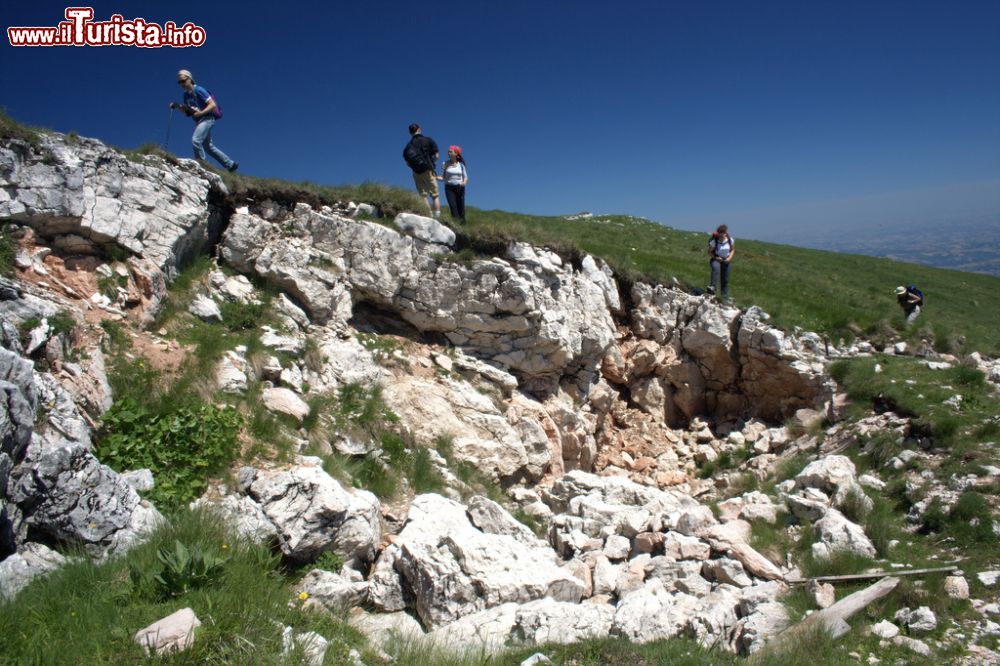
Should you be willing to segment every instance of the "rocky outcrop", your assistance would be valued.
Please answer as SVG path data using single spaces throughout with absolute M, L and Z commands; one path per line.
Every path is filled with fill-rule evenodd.
M 6 141 L 0 147 L 0 217 L 27 223 L 42 237 L 57 245 L 71 243 L 74 254 L 98 254 L 102 246 L 113 244 L 145 258 L 168 278 L 174 275 L 179 265 L 202 250 L 212 234 L 220 231 L 221 220 L 214 217 L 210 202 L 211 192 L 226 193 L 221 179 L 188 160 L 171 163 L 162 158 L 148 155 L 135 155 L 130 158 L 96 140 L 81 137 L 72 139 L 60 134 L 46 133 L 40 136 L 38 149 L 17 141 Z
M 556 555 L 547 545 L 527 535 L 523 529 L 512 532 L 509 527 L 517 523 L 498 506 L 489 507 L 488 514 L 502 519 L 488 521 L 479 519 L 484 513 L 477 511 L 467 512 L 466 507 L 437 495 L 419 495 L 411 504 L 405 525 L 394 541 L 393 548 L 385 550 L 372 574 L 383 591 L 393 586 L 391 580 L 396 575 L 399 595 L 376 592 L 373 582 L 372 603 L 387 610 L 399 610 L 397 603 L 412 598 L 412 603 L 424 624 L 432 628 L 449 624 L 466 616 L 507 603 L 521 603 L 543 598 L 576 603 L 584 592 L 584 583 L 559 567 Z
M 829 408 L 835 386 L 824 373 L 823 358 L 810 346 L 766 324 L 767 315 L 755 308 L 745 312 L 717 305 L 708 300 L 666 287 L 637 284 L 633 289 L 632 331 L 638 338 L 655 342 L 657 346 L 640 346 L 642 352 L 623 355 L 621 364 L 605 362 L 605 377 L 614 383 L 626 383 L 644 406 L 672 426 L 702 413 L 727 418 L 747 413 L 767 419 L 780 420 L 790 417 L 801 408 Z
M 364 301 L 392 311 L 419 330 L 444 334 L 453 344 L 514 372 L 524 379 L 556 379 L 579 370 L 595 368 L 615 335 L 603 286 L 563 263 L 557 255 L 516 243 L 505 258 L 476 261 L 469 265 L 449 262 L 438 247 L 379 225 L 318 213 L 302 203 L 280 228 L 244 210 L 235 214 L 223 238 L 222 256 L 239 270 L 255 274 L 291 294 L 304 305 L 311 319 L 320 323 L 348 321 L 356 304 Z

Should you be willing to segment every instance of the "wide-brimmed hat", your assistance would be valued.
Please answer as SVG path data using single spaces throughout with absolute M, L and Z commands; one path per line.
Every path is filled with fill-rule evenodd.
M 898 295 L 902 295 L 906 293 L 906 288 L 902 286 L 898 286 L 895 290 L 895 294 Z

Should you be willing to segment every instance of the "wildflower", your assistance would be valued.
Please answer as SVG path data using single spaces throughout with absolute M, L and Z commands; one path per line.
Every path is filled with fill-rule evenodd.
M 228 544 L 224 543 L 221 545 L 221 549 L 223 550 L 227 550 L 228 548 Z
M 304 601 L 308 599 L 310 595 L 306 592 L 304 591 L 299 593 L 298 598 L 300 601 Z

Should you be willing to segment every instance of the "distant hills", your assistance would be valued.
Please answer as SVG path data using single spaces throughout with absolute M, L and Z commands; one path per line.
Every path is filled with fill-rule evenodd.
M 913 226 L 905 230 L 865 229 L 852 228 L 848 234 L 839 229 L 837 233 L 809 235 L 803 231 L 801 237 L 789 238 L 782 242 L 825 250 L 888 258 L 899 261 L 918 263 L 936 267 L 1000 276 L 1000 214 L 961 222 L 951 222 Z

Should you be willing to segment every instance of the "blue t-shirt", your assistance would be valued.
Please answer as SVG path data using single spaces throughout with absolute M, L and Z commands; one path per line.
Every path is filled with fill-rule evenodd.
M 195 85 L 191 91 L 184 91 L 184 105 L 192 107 L 199 111 L 206 107 L 211 95 L 203 86 Z M 192 117 L 196 123 L 208 117 L 218 118 L 217 112 L 199 117 Z

